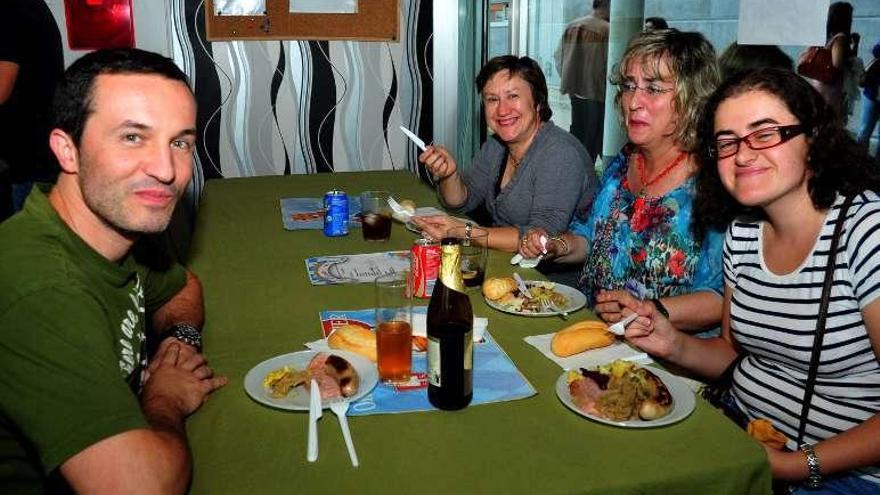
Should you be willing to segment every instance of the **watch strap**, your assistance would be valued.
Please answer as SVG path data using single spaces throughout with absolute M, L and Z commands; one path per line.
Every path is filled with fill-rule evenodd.
M 809 472 L 808 476 L 804 483 L 805 486 L 810 489 L 816 489 L 822 486 L 822 480 L 821 469 L 818 457 L 815 452 L 814 446 L 805 442 L 804 444 L 800 445 L 799 449 L 805 456 L 807 465 Z
M 194 326 L 183 323 L 179 323 L 170 327 L 165 333 L 165 337 L 172 337 L 186 344 L 194 347 L 200 352 L 202 348 L 202 343 L 201 332 Z
M 654 298 L 650 300 L 654 305 L 659 313 L 663 315 L 665 318 L 669 319 L 670 315 L 668 310 L 659 298 Z

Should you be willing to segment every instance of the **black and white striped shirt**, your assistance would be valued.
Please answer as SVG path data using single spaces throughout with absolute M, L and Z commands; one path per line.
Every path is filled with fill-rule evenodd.
M 816 324 L 816 320 L 833 229 L 843 198 L 839 196 L 826 216 L 824 225 L 811 253 L 798 268 L 785 275 L 773 274 L 764 263 L 762 240 L 762 223 L 734 221 L 728 230 L 724 248 L 725 281 L 732 290 L 730 321 L 732 335 L 748 354 L 734 374 L 733 394 L 739 406 L 751 418 L 767 418 L 789 438 L 788 447 L 794 450 Z M 860 310 L 880 297 L 880 196 L 873 192 L 866 192 L 856 197 L 847 215 L 839 246 L 822 350 L 804 441 L 814 443 L 851 428 L 880 411 L 880 361 L 874 352 Z M 880 484 L 880 466 L 863 470 L 865 478 Z

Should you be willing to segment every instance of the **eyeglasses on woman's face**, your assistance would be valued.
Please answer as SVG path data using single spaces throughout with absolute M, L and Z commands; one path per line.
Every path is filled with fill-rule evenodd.
M 664 87 L 657 83 L 653 82 L 650 83 L 646 86 L 640 86 L 632 81 L 625 81 L 618 84 L 618 88 L 621 93 L 625 95 L 634 95 L 637 90 L 642 90 L 643 93 L 649 97 L 658 97 L 666 93 L 672 92 L 674 88 L 668 87 Z
M 799 124 L 796 125 L 768 127 L 760 129 L 741 137 L 735 138 L 724 138 L 716 139 L 715 143 L 709 147 L 709 154 L 716 159 L 723 159 L 737 154 L 739 150 L 740 144 L 744 142 L 751 150 L 759 150 L 771 148 L 780 145 L 805 132 L 804 128 Z

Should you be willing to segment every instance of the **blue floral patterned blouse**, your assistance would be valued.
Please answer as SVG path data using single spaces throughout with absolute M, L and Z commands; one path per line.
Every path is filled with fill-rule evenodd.
M 597 292 L 624 288 L 640 300 L 678 295 L 701 291 L 723 292 L 722 254 L 724 233 L 720 231 L 711 231 L 701 243 L 696 240 L 691 232 L 693 201 L 695 194 L 695 177 L 691 177 L 677 188 L 658 198 L 636 196 L 623 185 L 628 169 L 628 157 L 622 152 L 610 162 L 599 185 L 588 218 L 574 218 L 568 230 L 587 239 L 587 256 L 579 281 L 579 287 L 587 297 L 590 307 L 595 306 Z

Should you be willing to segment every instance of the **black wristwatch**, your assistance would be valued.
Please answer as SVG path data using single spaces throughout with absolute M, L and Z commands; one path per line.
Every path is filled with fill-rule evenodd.
M 669 319 L 670 315 L 668 311 L 668 310 L 658 298 L 656 298 L 651 299 L 651 300 L 654 305 L 659 313 L 663 315 L 666 319 Z
M 169 328 L 165 333 L 165 338 L 173 337 L 182 342 L 196 348 L 200 353 L 202 349 L 202 340 L 200 331 L 195 327 L 191 325 L 183 323 L 178 323 Z

